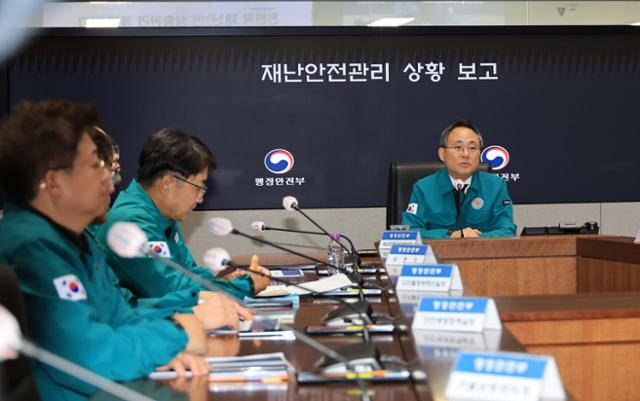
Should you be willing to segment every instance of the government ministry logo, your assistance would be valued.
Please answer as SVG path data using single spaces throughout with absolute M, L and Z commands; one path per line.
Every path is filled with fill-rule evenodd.
M 509 151 L 504 147 L 497 145 L 491 145 L 484 149 L 480 156 L 481 162 L 490 164 L 493 173 L 507 182 L 511 181 L 515 182 L 521 179 L 520 173 L 507 170 L 503 170 L 509 164 L 510 158 Z
M 272 173 L 277 174 L 284 174 L 288 172 L 293 168 L 295 160 L 292 154 L 288 151 L 284 149 L 273 149 L 267 153 L 264 159 L 264 164 L 266 169 Z
M 508 151 L 504 147 L 496 145 L 492 145 L 484 149 L 481 155 L 481 161 L 484 163 L 488 163 L 491 165 L 492 171 L 496 171 L 501 170 L 507 166 L 509 162 L 510 156 Z
M 291 176 L 282 176 L 292 170 L 295 162 L 295 160 L 291 152 L 285 149 L 279 148 L 269 151 L 264 158 L 264 166 L 270 173 L 278 175 L 277 177 L 270 176 L 254 178 L 254 185 L 258 187 L 300 186 L 305 184 L 305 177 Z

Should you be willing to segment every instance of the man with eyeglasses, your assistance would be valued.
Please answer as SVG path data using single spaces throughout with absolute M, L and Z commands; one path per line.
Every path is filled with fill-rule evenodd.
M 240 274 L 224 279 L 217 278 L 210 270 L 197 265 L 187 246 L 178 222 L 186 220 L 203 198 L 207 190 L 206 183 L 210 171 L 217 167 L 214 157 L 204 143 L 197 138 L 178 129 L 169 128 L 161 130 L 147 139 L 139 156 L 138 177 L 131 182 L 127 189 L 120 193 L 108 214 L 108 220 L 99 230 L 97 240 L 108 249 L 106 239 L 109 228 L 118 221 L 135 222 L 146 234 L 151 248 L 159 256 L 170 259 L 200 276 L 217 284 L 233 295 L 243 298 L 261 291 L 268 285 L 269 279 L 253 274 Z M 107 249 L 108 261 L 122 284 L 139 297 L 148 298 L 161 297 L 168 293 L 191 290 L 194 297 L 205 288 L 160 262 L 149 258 L 124 259 Z M 258 266 L 252 267 L 268 274 L 268 270 Z
M 516 227 L 513 221 L 512 201 L 508 193 L 506 183 L 495 175 L 478 171 L 483 140 L 479 131 L 473 123 L 465 120 L 459 120 L 449 126 L 442 132 L 438 152 L 439 159 L 444 163 L 444 167 L 434 174 L 418 180 L 414 185 L 407 210 L 403 214 L 402 223 L 420 231 L 423 238 L 465 238 L 515 236 Z
M 87 225 L 109 207 L 105 200 L 113 190 L 111 170 L 99 156 L 97 148 L 89 133 L 99 119 L 94 106 L 63 101 L 44 101 L 35 104 L 23 103 L 14 108 L 8 120 L 0 126 L 0 191 L 7 200 L 6 215 L 0 222 L 0 262 L 7 263 L 18 276 L 25 305 L 29 335 L 38 345 L 113 380 L 130 380 L 144 377 L 162 365 L 167 365 L 183 375 L 188 367 L 194 375 L 207 375 L 208 363 L 198 355 L 206 352 L 207 343 L 204 324 L 192 313 L 178 313 L 169 309 L 153 317 L 145 316 L 127 302 L 111 281 L 110 270 L 99 247 L 84 231 Z M 95 392 L 95 388 L 44 364 L 34 362 L 34 375 L 40 394 L 48 400 L 85 400 Z M 220 305 L 210 304 L 205 315 L 216 315 Z
M 235 328 L 239 324 L 238 315 L 251 321 L 252 317 L 250 312 L 241 307 L 223 294 L 218 294 L 207 291 L 199 292 L 197 298 L 193 295 L 194 291 L 190 288 L 181 291 L 169 292 L 160 297 L 137 297 L 128 289 L 121 286 L 119 280 L 111 269 L 107 269 L 111 280 L 127 302 L 138 311 L 140 315 L 150 318 L 166 315 L 168 310 L 192 313 L 201 321 L 206 328 L 215 328 L 227 326 Z M 119 149 L 110 136 L 100 127 L 95 126 L 87 130 L 89 135 L 96 146 L 98 158 L 104 162 L 111 174 L 111 181 L 113 186 L 117 185 L 120 181 Z M 89 226 L 84 230 L 90 238 L 95 239 L 101 225 L 107 221 L 107 214 L 111 201 L 110 196 L 105 196 L 105 208 L 97 214 Z M 214 314 L 206 314 L 214 303 L 218 312 Z M 198 302 L 200 298 L 207 302 Z

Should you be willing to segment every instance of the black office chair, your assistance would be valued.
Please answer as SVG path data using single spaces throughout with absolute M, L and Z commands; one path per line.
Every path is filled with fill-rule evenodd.
M 406 210 L 412 191 L 413 186 L 416 181 L 424 177 L 434 173 L 444 166 L 442 162 L 428 162 L 426 163 L 391 163 L 389 171 L 387 197 L 386 220 L 386 227 L 389 229 L 390 225 L 401 224 L 402 220 L 402 213 Z M 491 172 L 491 166 L 487 163 L 480 163 L 479 171 Z
M 4 401 L 13 401 L 32 400 L 39 401 L 40 397 L 32 373 L 31 361 L 26 356 L 21 356 L 17 359 L 13 360 L 8 360 L 0 364 L 0 398 Z M 13 270 L 5 264 L 0 263 L 0 303 L 17 318 L 20 327 L 23 334 L 27 332 L 25 311 L 18 280 Z

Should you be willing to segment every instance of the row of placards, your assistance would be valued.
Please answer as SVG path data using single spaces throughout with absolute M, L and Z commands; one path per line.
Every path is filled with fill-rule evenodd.
M 566 398 L 554 358 L 547 356 L 536 356 L 518 353 L 457 351 L 461 348 L 476 348 L 467 344 L 458 344 L 459 348 L 452 348 L 450 352 L 456 355 L 456 361 L 447 385 L 446 397 L 451 400 L 535 401 L 541 398 L 559 400 Z M 445 293 L 462 293 L 463 288 L 458 265 L 440 264 L 430 246 L 422 244 L 420 233 L 415 231 L 385 231 L 380 242 L 379 251 L 387 272 L 394 280 L 397 276 L 396 288 L 400 300 L 404 294 Z M 438 336 L 437 332 L 464 341 L 460 336 L 485 336 L 484 330 L 498 338 L 502 327 L 494 300 L 480 297 L 444 297 L 420 296 L 411 327 L 418 344 L 421 335 Z M 448 348 L 430 347 L 429 349 L 439 353 Z M 492 350 L 498 347 L 487 347 Z

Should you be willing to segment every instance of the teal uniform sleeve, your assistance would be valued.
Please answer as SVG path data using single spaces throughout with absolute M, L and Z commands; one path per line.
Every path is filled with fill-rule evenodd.
M 409 202 L 409 204 L 417 204 L 417 210 L 415 214 L 407 211 L 403 212 L 402 219 L 402 224 L 406 225 L 410 225 L 412 230 L 418 230 L 423 238 L 449 238 L 448 229 L 442 228 L 428 229 L 427 224 L 427 219 L 425 218 L 426 200 L 421 188 L 418 185 L 414 184 Z
M 146 257 L 123 259 L 107 248 L 108 261 L 122 283 L 133 290 L 141 299 L 148 298 L 156 299 L 156 301 L 144 301 L 147 306 L 153 305 L 153 302 L 158 302 L 156 306 L 166 306 L 184 297 L 188 298 L 190 292 L 193 301 L 186 306 L 194 305 L 197 301 L 197 293 L 202 290 L 211 290 L 159 261 Z M 171 257 L 175 262 L 191 271 L 203 279 L 214 283 L 228 292 L 241 299 L 250 294 L 253 288 L 249 276 L 237 278 L 229 281 L 216 278 L 210 270 L 197 265 L 194 259 L 184 244 L 176 245 L 171 244 L 173 251 Z M 141 216 L 133 216 L 128 220 L 137 224 L 146 234 L 150 241 L 166 241 L 165 233 L 159 231 L 155 225 Z M 102 225 L 97 236 L 98 242 L 105 244 L 108 231 L 112 222 Z
M 80 256 L 65 252 L 53 243 L 24 243 L 7 257 L 19 276 L 27 310 L 29 327 L 32 336 L 40 346 L 113 380 L 129 380 L 145 376 L 159 366 L 167 363 L 186 347 L 188 340 L 186 334 L 167 319 L 146 319 L 136 314 L 109 279 L 104 264 L 82 265 Z M 77 275 L 86 292 L 86 299 L 71 301 L 60 297 L 52 279 L 69 274 Z M 76 386 L 76 380 L 54 370 L 55 381 L 63 385 Z M 85 276 L 80 272 L 85 269 Z
M 492 217 L 490 223 L 490 230 L 481 233 L 480 237 L 501 237 L 516 236 L 516 226 L 513 222 L 513 207 L 511 199 L 508 192 L 506 183 L 503 181 L 499 187 L 495 202 L 492 208 Z
M 176 313 L 192 313 L 192 307 L 197 304 L 197 294 L 196 297 L 191 289 L 176 292 L 172 292 L 158 298 L 138 298 L 128 289 L 121 286 L 118 278 L 111 268 L 107 266 L 107 273 L 112 284 L 121 294 L 130 306 L 137 308 L 137 312 L 142 316 L 149 318 L 161 318 L 171 316 Z
M 179 257 L 181 264 L 200 276 L 204 278 L 209 277 L 212 282 L 233 296 L 242 300 L 247 296 L 252 296 L 254 287 L 251 276 L 246 275 L 229 280 L 221 279 L 213 275 L 210 270 L 198 265 L 188 248 L 182 243 L 180 246 L 180 253 Z M 210 290 L 207 288 L 201 288 L 204 290 Z
M 190 291 L 195 299 L 200 288 L 198 284 L 188 277 L 158 261 L 147 257 L 132 258 L 128 259 L 121 258 L 108 248 L 107 251 L 108 262 L 115 272 L 123 285 L 131 289 L 135 295 L 141 298 L 160 298 L 172 292 Z M 138 225 L 147 235 L 149 241 L 167 241 L 162 233 L 155 233 L 156 229 L 151 223 L 139 218 L 133 218 L 129 220 Z M 110 221 L 102 226 L 97 236 L 97 240 L 102 244 L 106 245 L 106 237 L 111 225 Z M 211 274 L 204 274 L 203 279 L 213 279 Z

